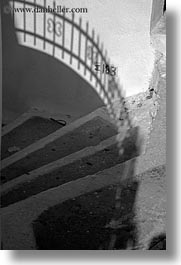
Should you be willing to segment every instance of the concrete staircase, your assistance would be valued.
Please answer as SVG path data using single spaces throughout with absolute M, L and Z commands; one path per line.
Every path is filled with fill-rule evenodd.
M 15 225 L 19 231 L 21 227 L 32 225 L 35 221 L 44 211 L 61 203 L 62 200 L 67 201 L 69 197 L 77 198 L 81 195 L 91 194 L 102 190 L 104 197 L 99 210 L 105 212 L 107 208 L 106 204 L 107 188 L 112 201 L 108 203 L 111 208 L 110 217 L 99 224 L 103 228 L 114 213 L 116 188 L 121 179 L 132 176 L 128 169 L 125 177 L 125 168 L 129 168 L 130 162 L 139 155 L 139 151 L 137 147 L 138 128 L 136 127 L 130 130 L 129 137 L 125 139 L 123 144 L 124 152 L 120 157 L 118 151 L 116 139 L 117 131 L 113 123 L 108 116 L 104 108 L 101 108 L 88 115 L 71 122 L 65 126 L 61 123 L 57 122 L 53 119 L 43 117 L 37 112 L 35 117 L 25 115 L 8 128 L 4 128 L 2 143 L 1 179 L 2 183 L 1 188 L 1 197 L 2 215 L 6 218 L 12 214 L 17 221 Z M 28 249 L 46 247 L 40 245 L 36 246 L 38 239 L 34 239 L 31 247 L 31 240 L 27 240 L 25 235 L 23 240 L 19 234 L 17 239 L 14 233 L 10 235 L 15 239 L 12 240 L 4 236 L 5 248 L 16 248 L 18 240 L 18 248 Z M 23 211 L 23 215 L 29 216 L 29 225 L 25 221 L 20 225 L 23 219 L 19 217 L 19 206 Z M 98 240 L 97 245 L 89 243 L 88 249 L 98 248 L 98 246 L 103 249 L 107 247 Z M 53 243 L 49 248 L 63 248 L 69 247 L 75 250 L 75 245 L 70 246 L 59 244 L 55 247 Z M 91 210 L 95 209 L 96 196 L 92 195 L 92 199 Z M 31 211 L 26 204 L 35 199 L 39 202 L 35 204 L 31 203 Z M 57 200 L 57 191 L 60 189 L 64 191 L 61 193 L 62 199 Z M 9 234 L 14 228 L 10 223 L 7 229 Z M 45 208 L 43 196 L 45 196 L 49 201 Z M 32 212 L 37 205 L 36 216 Z M 63 195 L 66 190 L 68 186 L 68 195 Z M 120 166 L 116 173 L 116 165 Z M 7 221 L 2 225 L 7 226 Z M 38 208 L 38 204 L 44 203 Z M 84 245 L 83 240 L 80 247 Z M 52 201 L 52 205 L 48 203 Z
M 2 168 L 1 172 L 2 190 L 2 206 L 6 206 L 17 201 L 21 200 L 45 190 L 79 178 L 94 174 L 107 168 L 113 167 L 117 164 L 124 162 L 138 155 L 136 144 L 138 134 L 137 127 L 131 130 L 129 138 L 126 138 L 123 144 L 124 148 L 124 156 L 119 156 L 117 147 L 116 138 L 117 130 L 103 109 L 100 109 L 64 127 L 57 122 L 37 116 L 31 117 L 14 128 L 2 137 Z M 8 150 L 16 148 L 11 156 Z

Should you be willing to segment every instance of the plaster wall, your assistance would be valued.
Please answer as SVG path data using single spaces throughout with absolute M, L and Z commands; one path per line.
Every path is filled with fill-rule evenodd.
M 3 116 L 12 119 L 32 107 L 39 107 L 51 112 L 75 113 L 79 117 L 89 112 L 102 105 L 102 102 L 96 93 L 86 81 L 80 79 L 71 71 L 59 62 L 49 56 L 33 50 L 19 46 L 8 15 L 3 14 L 3 112 Z M 100 34 L 100 37 L 106 48 L 113 64 L 118 68 L 118 75 L 125 91 L 127 96 L 133 95 L 146 90 L 148 87 L 154 63 L 154 55 L 152 47 L 150 45 L 150 22 L 152 6 L 152 0 L 89 0 L 85 1 L 81 0 L 77 1 L 71 0 L 56 0 L 57 4 L 68 7 L 87 7 L 88 13 L 81 14 L 84 26 L 88 19 L 91 28 L 94 27 L 96 32 Z M 67 77 L 67 83 L 62 85 L 62 80 Z M 52 5 L 52 1 L 47 0 L 47 4 Z M 37 3 L 41 3 L 41 0 L 37 0 Z M 2 2 L 9 2 L 6 0 Z
M 97 0 L 90 0 L 86 1 L 80 0 L 76 2 L 76 6 L 88 7 L 88 13 L 82 15 L 83 19 L 89 21 L 90 23 L 100 35 L 103 42 L 113 63 L 118 69 L 118 75 L 125 91 L 127 96 L 130 96 L 146 90 L 149 85 L 149 80 L 152 72 L 154 61 L 154 52 L 150 44 L 150 24 L 152 5 L 152 0 Z M 71 0 L 59 1 L 69 7 L 75 6 L 75 1 Z
M 82 7 L 87 8 L 88 12 L 81 14 L 83 22 L 82 24 L 84 28 L 87 20 L 89 21 L 90 29 L 94 28 L 96 32 L 100 34 L 100 38 L 108 52 L 111 62 L 117 67 L 119 79 L 122 83 L 127 97 L 147 90 L 154 63 L 154 52 L 150 44 L 150 24 L 152 8 L 152 0 L 86 0 L 88 1 L 82 0 L 57 0 L 55 4 L 71 8 Z M 52 6 L 52 0 L 47 0 L 47 5 Z M 78 22 L 80 14 L 75 14 L 75 19 Z M 155 5 L 154 9 L 157 13 L 158 4 L 154 3 Z M 37 0 L 37 3 L 42 3 L 42 0 Z M 42 24 L 41 21 L 39 31 L 41 31 Z M 72 14 L 65 14 L 68 16 Z

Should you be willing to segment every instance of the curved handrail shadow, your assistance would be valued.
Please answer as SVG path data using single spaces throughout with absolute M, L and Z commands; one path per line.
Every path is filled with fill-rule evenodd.
M 27 39 L 30 35 L 33 39 L 33 48 L 46 52 L 46 46 L 50 44 L 52 51 L 52 57 L 55 57 L 66 64 L 79 74 L 82 78 L 87 80 L 103 102 L 107 107 L 110 114 L 116 121 L 117 117 L 117 110 L 114 109 L 113 103 L 115 99 L 119 100 L 121 106 L 123 105 L 124 99 L 118 81 L 115 76 L 110 76 L 110 69 L 102 72 L 102 68 L 99 74 L 94 68 L 95 61 L 101 65 L 110 66 L 110 60 L 107 55 L 107 51 L 104 52 L 103 43 L 101 44 L 98 36 L 95 42 L 95 32 L 93 28 L 91 36 L 89 33 L 89 25 L 87 21 L 85 31 L 82 27 L 82 19 L 79 17 L 79 24 L 75 23 L 74 13 L 72 13 L 72 18 L 70 19 L 64 15 L 52 13 L 48 19 L 45 11 L 43 14 L 43 34 L 40 34 L 37 29 L 37 16 L 35 11 L 33 14 L 33 20 L 32 29 L 28 30 L 27 28 L 30 21 L 28 23 L 26 12 L 23 12 L 23 20 L 22 25 L 17 24 L 16 12 L 14 12 L 15 4 L 21 4 L 22 9 L 28 6 L 32 8 L 42 8 L 46 6 L 46 0 L 44 0 L 44 6 L 38 5 L 35 0 L 34 3 L 20 0 L 15 0 L 11 1 L 8 1 L 9 5 L 5 5 L 4 0 L 2 5 L 3 15 L 3 24 L 7 26 L 8 11 L 10 16 L 12 15 L 12 25 L 11 25 L 22 38 L 21 45 L 29 46 Z M 31 90 L 34 84 L 30 85 L 33 78 L 39 81 L 41 77 L 30 76 L 31 72 L 26 71 L 24 75 L 24 79 L 28 77 L 29 79 L 22 84 L 22 72 L 20 76 L 15 84 L 20 83 L 21 89 L 19 97 L 22 97 L 22 89 L 28 85 L 28 91 Z M 11 54 L 14 61 L 19 60 L 20 72 L 28 63 L 28 67 L 37 63 L 31 61 L 31 55 L 27 58 L 23 55 L 19 54 L 16 58 L 15 52 Z M 72 72 L 69 71 L 68 78 L 64 72 L 61 77 L 61 85 L 67 87 L 67 80 L 72 78 Z M 8 92 L 3 93 L 9 95 L 13 85 L 11 84 L 6 84 L 6 77 L 5 80 L 5 85 Z M 51 37 L 47 35 L 47 31 L 50 31 L 49 26 L 47 30 L 47 25 L 51 20 Z M 70 25 L 71 27 L 69 34 L 67 34 L 66 23 Z M 56 48 L 62 51 L 61 55 L 56 56 Z M 63 28 L 61 32 L 56 29 L 57 24 Z M 64 58 L 64 53 L 68 54 L 68 63 Z M 4 61 L 5 63 L 11 60 L 8 55 Z M 36 85 L 36 91 L 41 90 L 41 86 Z M 83 93 L 76 90 L 78 98 Z M 75 38 L 75 30 L 77 30 L 78 36 L 77 41 Z M 10 72 L 17 67 L 10 66 Z M 76 65 L 73 65 L 73 57 L 76 61 Z M 39 65 L 40 69 L 42 65 L 47 65 L 44 62 Z M 21 106 L 25 98 L 17 105 Z M 36 46 L 38 41 L 41 41 L 41 45 Z M 76 82 L 72 82 L 72 86 L 80 81 L 77 80 Z M 39 69 L 34 68 L 35 75 Z M 7 70 L 8 66 L 5 66 L 7 75 L 9 74 Z M 61 40 L 56 38 L 61 34 Z M 7 50 L 8 45 L 2 45 Z M 86 101 L 85 97 L 80 101 L 82 102 Z M 81 66 L 84 68 L 82 73 L 80 69 Z M 2 38 L 9 40 L 8 36 Z M 53 6 L 57 5 L 53 0 Z M 20 50 L 16 47 L 16 53 Z M 45 87 L 48 83 L 44 81 Z M 26 62 L 25 66 L 22 60 Z M 18 92 L 14 92 L 16 97 L 17 93 Z M 33 100 L 28 104 L 31 105 Z M 43 77 L 45 79 L 46 72 Z M 68 39 L 65 38 L 69 36 Z M 74 44 L 76 45 L 74 49 Z

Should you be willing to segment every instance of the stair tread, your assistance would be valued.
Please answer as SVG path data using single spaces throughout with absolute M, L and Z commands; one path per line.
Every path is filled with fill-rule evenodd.
M 27 173 L 35 169 L 75 152 L 80 150 L 88 146 L 94 146 L 98 144 L 102 141 L 112 136 L 116 135 L 117 131 L 114 125 L 106 120 L 100 117 L 96 117 L 91 120 L 85 123 L 79 127 L 68 133 L 49 143 L 42 148 L 36 151 L 31 153 L 23 158 L 19 160 L 7 167 L 2 170 L 2 183 L 4 183 L 15 178 L 19 176 Z
M 36 116 L 34 116 L 25 121 L 21 124 L 3 136 L 2 135 L 1 154 L 1 159 L 4 159 L 10 156 L 14 153 L 24 148 L 37 141 L 55 131 L 63 127 L 64 126 L 59 123 L 42 117 Z
M 104 170 L 126 161 L 130 159 L 139 155 L 139 152 L 136 145 L 137 133 L 137 128 L 133 128 L 130 132 L 129 138 L 125 138 L 124 143 L 123 141 L 124 154 L 120 156 L 118 148 L 116 142 L 107 148 L 103 148 L 103 149 L 91 155 L 84 157 L 66 165 L 57 168 L 49 172 L 41 174 L 37 173 L 37 178 L 28 181 L 24 183 L 18 185 L 13 189 L 10 190 L 3 195 L 2 194 L 1 202 L 3 207 L 15 202 L 19 201 L 46 190 L 63 184 L 77 179 L 82 178 L 88 175 L 92 175 L 96 173 Z

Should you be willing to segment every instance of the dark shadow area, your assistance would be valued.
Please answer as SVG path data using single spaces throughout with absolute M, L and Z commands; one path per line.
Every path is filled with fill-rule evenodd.
M 49 112 L 71 114 L 76 117 L 82 116 L 90 112 L 103 105 L 102 101 L 92 87 L 80 76 L 72 69 L 53 57 L 42 52 L 27 47 L 19 46 L 13 23 L 11 14 L 4 13 L 4 8 L 9 2 L 8 0 L 1 1 L 2 27 L 3 72 L 3 119 L 11 120 L 17 117 L 24 112 L 33 107 L 45 109 Z
M 114 245 L 112 249 L 118 250 L 121 249 L 133 249 L 136 247 L 137 237 L 137 233 L 136 226 L 134 222 L 134 204 L 139 183 L 133 179 L 129 179 L 126 184 L 120 185 L 121 190 L 120 201 L 121 206 L 119 209 L 115 209 L 115 198 L 118 186 L 118 185 L 105 187 L 105 188 L 86 194 L 80 196 L 57 205 L 42 213 L 37 220 L 34 221 L 33 226 L 37 247 L 37 249 L 64 250 L 105 250 L 109 249 L 110 241 L 112 237 L 116 237 Z M 109 224 L 113 218 L 118 221 L 118 225 L 113 228 Z M 134 168 L 131 169 L 131 175 L 134 171 Z
M 164 0 L 164 3 L 163 12 L 167 11 L 166 10 L 166 0 Z
M 154 237 L 151 241 L 148 249 L 151 250 L 166 250 L 166 234 L 161 234 L 159 235 Z

